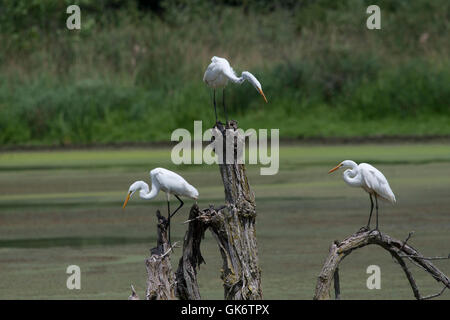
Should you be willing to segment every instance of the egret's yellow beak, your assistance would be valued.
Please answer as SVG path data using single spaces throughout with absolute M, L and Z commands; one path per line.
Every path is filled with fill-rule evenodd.
M 327 173 L 331 173 L 339 169 L 342 165 L 342 163 L 339 164 L 339 165 L 328 171 L 330 172 Z
M 131 194 L 131 193 L 130 191 L 127 195 L 127 196 L 123 205 L 123 208 L 125 208 L 130 198 Z
M 262 95 L 266 103 L 268 103 L 268 102 L 262 90 L 260 89 L 258 89 L 260 94 Z

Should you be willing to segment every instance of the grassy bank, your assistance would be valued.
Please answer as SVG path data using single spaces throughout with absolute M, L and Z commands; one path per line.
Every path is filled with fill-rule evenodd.
M 190 4 L 179 1 L 159 1 L 156 7 L 141 6 L 139 2 L 114 1 L 114 6 L 103 1 L 78 1 L 82 9 L 82 30 L 69 32 L 65 27 L 65 9 L 68 2 L 47 0 L 39 4 L 25 1 L 5 1 L 5 10 L 1 12 L 0 54 L 0 145 L 62 145 L 138 141 L 167 141 L 174 129 L 182 127 L 192 131 L 193 120 L 203 120 L 206 127 L 213 124 L 212 92 L 200 81 L 212 55 L 228 57 L 238 73 L 248 68 L 258 77 L 269 100 L 267 106 L 250 85 L 230 85 L 226 95 L 230 117 L 237 119 L 243 128 L 280 128 L 280 137 L 338 137 L 396 135 L 450 135 L 450 102 L 449 19 L 450 4 L 447 0 L 383 1 L 301 1 L 297 4 L 281 1 L 274 4 L 262 2 L 212 2 L 200 1 Z M 367 4 L 378 4 L 382 10 L 382 30 L 366 30 Z

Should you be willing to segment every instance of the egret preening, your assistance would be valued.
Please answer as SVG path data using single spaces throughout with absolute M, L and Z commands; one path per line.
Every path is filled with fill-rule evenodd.
M 135 181 L 130 187 L 125 201 L 122 208 L 125 208 L 129 200 L 135 192 L 139 190 L 139 197 L 146 200 L 154 199 L 158 194 L 160 190 L 166 193 L 167 200 L 168 216 L 169 238 L 169 244 L 170 242 L 170 220 L 175 214 L 185 203 L 179 198 L 182 196 L 196 200 L 197 200 L 199 195 L 197 189 L 190 184 L 182 177 L 176 173 L 163 168 L 156 168 L 150 171 L 150 176 L 152 183 L 152 187 L 151 192 L 148 184 L 142 181 Z M 180 204 L 178 208 L 172 213 L 170 211 L 170 195 L 174 195 L 179 200 Z
M 370 223 L 374 205 L 373 203 L 372 196 L 375 196 L 376 210 L 376 230 L 378 230 L 378 198 L 394 204 L 396 201 L 395 195 L 391 189 L 387 180 L 383 174 L 377 169 L 371 165 L 366 163 L 362 163 L 358 164 L 351 160 L 345 160 L 328 172 L 331 173 L 341 168 L 349 168 L 343 172 L 343 180 L 349 185 L 353 187 L 360 187 L 370 194 L 371 207 L 369 219 L 367 226 L 368 230 L 370 227 Z
M 247 71 L 243 71 L 240 78 L 238 77 L 226 59 L 214 56 L 212 57 L 210 65 L 207 68 L 204 75 L 203 80 L 208 86 L 214 89 L 214 93 L 213 100 L 215 112 L 216 120 L 217 124 L 217 115 L 215 94 L 215 90 L 219 88 L 223 89 L 222 97 L 223 101 L 223 106 L 227 123 L 228 120 L 226 111 L 224 93 L 224 89 L 228 82 L 229 81 L 240 84 L 246 80 L 252 84 L 255 88 L 262 96 L 267 104 L 267 100 L 264 94 L 260 83 L 253 74 Z

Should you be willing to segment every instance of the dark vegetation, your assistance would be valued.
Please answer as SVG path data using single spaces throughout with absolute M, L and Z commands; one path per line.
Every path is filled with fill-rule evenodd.
M 281 137 L 291 138 L 314 137 L 339 137 L 393 135 L 450 135 L 449 0 L 417 0 L 365 1 L 359 0 L 275 1 L 136 1 L 59 0 L 25 1 L 0 0 L 0 145 L 63 145 L 120 142 L 169 141 L 172 130 L 182 127 L 192 130 L 194 120 L 205 120 L 204 129 L 212 124 L 214 117 L 211 101 L 212 93 L 202 82 L 203 73 L 212 55 L 227 57 L 238 73 L 248 69 L 258 77 L 270 102 L 266 105 L 249 84 L 230 85 L 226 92 L 230 117 L 238 119 L 241 128 L 279 128 Z M 67 6 L 74 3 L 81 7 L 81 31 L 70 31 L 66 28 Z M 366 9 L 371 3 L 381 6 L 381 30 L 368 30 L 365 25 L 367 17 Z

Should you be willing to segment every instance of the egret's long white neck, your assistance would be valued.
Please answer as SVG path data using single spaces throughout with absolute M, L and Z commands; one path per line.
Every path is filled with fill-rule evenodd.
M 152 183 L 152 188 L 150 192 L 149 191 L 149 187 L 146 183 L 146 188 L 141 188 L 140 193 L 140 198 L 147 200 L 150 200 L 156 197 L 159 192 L 160 187 L 153 184 Z
M 354 162 L 350 164 L 350 169 L 345 170 L 343 174 L 343 178 L 345 182 L 349 185 L 353 187 L 360 187 L 362 182 L 362 176 L 357 164 Z
M 239 84 L 243 83 L 246 80 L 242 74 L 241 75 L 239 78 L 233 71 L 228 74 L 228 78 L 231 82 Z
M 241 84 L 246 80 L 252 84 L 254 86 L 256 86 L 256 84 L 254 80 L 252 79 L 255 77 L 250 77 L 249 74 L 249 72 L 245 71 L 242 72 L 240 77 L 237 76 L 233 70 L 230 70 L 232 71 L 228 73 L 228 79 L 233 82 L 239 84 Z
M 139 189 L 139 194 L 140 198 L 148 200 L 150 200 L 156 197 L 159 191 L 159 185 L 156 185 L 152 184 L 152 188 L 151 192 L 149 189 L 149 185 L 146 183 L 142 181 L 137 181 L 129 188 L 132 190 L 138 191 Z

